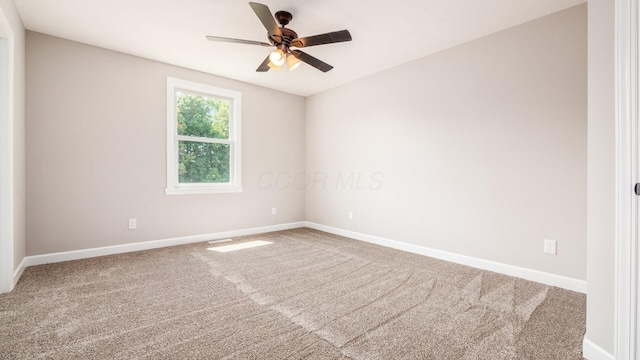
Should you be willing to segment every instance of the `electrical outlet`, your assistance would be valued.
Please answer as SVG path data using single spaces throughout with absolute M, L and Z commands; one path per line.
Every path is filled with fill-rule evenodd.
M 276 207 L 272 207 L 272 215 L 277 215 L 277 209 Z
M 353 211 L 349 211 L 348 214 L 348 218 L 349 220 L 353 220 Z
M 554 240 L 545 239 L 544 242 L 544 253 L 548 254 L 557 255 L 557 242 Z
M 128 224 L 129 231 L 137 228 L 137 220 L 135 219 L 129 219 Z

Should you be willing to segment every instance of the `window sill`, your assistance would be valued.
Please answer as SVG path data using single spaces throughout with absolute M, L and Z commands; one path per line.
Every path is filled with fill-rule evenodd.
M 196 187 L 192 188 L 165 188 L 165 195 L 177 195 L 200 194 L 225 193 L 237 193 L 242 192 L 242 187 Z

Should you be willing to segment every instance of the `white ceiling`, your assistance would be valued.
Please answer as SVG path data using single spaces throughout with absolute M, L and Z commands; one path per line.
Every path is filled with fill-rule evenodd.
M 254 72 L 271 49 L 264 47 L 248 45 L 210 42 L 205 39 L 205 35 L 211 35 L 267 42 L 266 31 L 246 1 L 225 0 L 14 0 L 26 28 L 30 30 L 230 78 L 303 96 L 307 96 L 489 34 L 582 3 L 587 0 L 313 0 L 256 0 L 269 6 L 271 11 L 285 10 L 293 13 L 293 20 L 288 26 L 296 31 L 300 37 L 346 29 L 352 33 L 353 42 L 308 47 L 304 51 L 334 66 L 333 70 L 323 73 L 305 64 L 291 73 L 287 71 L 260 73 Z

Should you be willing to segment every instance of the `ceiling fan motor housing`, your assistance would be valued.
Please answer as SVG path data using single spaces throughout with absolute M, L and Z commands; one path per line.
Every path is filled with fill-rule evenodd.
M 282 39 L 278 36 L 268 36 L 270 42 L 274 45 L 281 50 L 286 53 L 288 49 L 291 45 L 292 41 L 298 37 L 297 33 L 291 29 L 285 27 L 292 19 L 292 14 L 286 11 L 279 11 L 274 14 L 276 19 L 280 25 L 279 29 L 282 35 Z
M 283 36 L 282 37 L 282 41 L 277 41 L 276 40 L 275 45 L 284 44 L 287 48 L 292 45 L 291 44 L 293 40 L 298 38 L 298 36 L 296 32 L 288 28 L 281 27 L 280 30 Z

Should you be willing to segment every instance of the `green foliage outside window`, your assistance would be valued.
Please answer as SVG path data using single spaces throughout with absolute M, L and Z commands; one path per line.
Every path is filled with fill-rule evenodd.
M 229 140 L 229 101 L 177 92 L 177 119 L 178 135 L 222 140 Z M 225 183 L 230 181 L 230 145 L 225 143 L 196 141 L 188 141 L 183 138 L 178 141 L 179 163 L 179 183 Z

